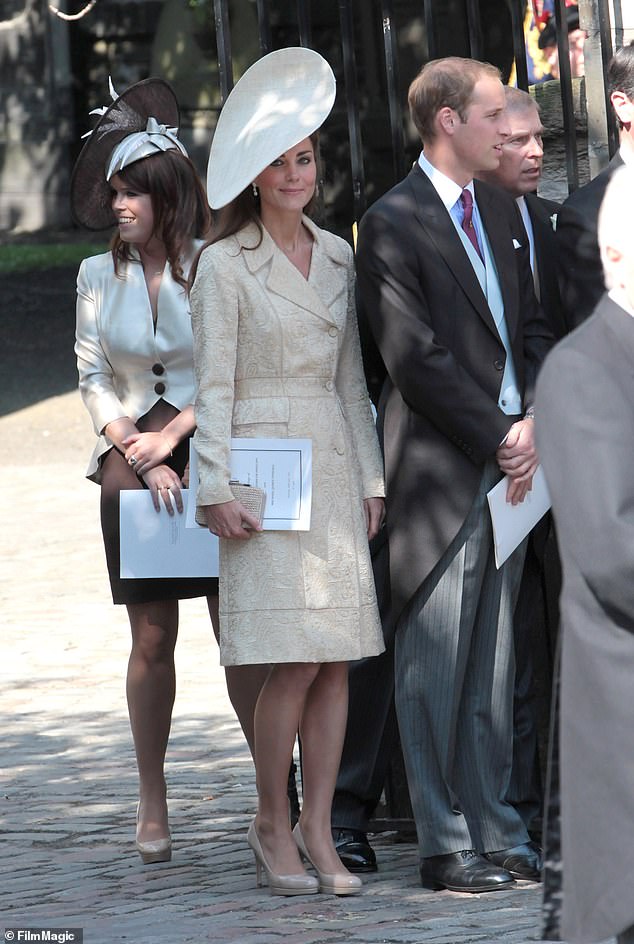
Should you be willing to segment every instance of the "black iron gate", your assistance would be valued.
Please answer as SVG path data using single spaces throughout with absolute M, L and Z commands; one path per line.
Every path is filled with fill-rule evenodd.
M 398 13 L 402 17 L 405 4 L 396 0 L 337 0 L 338 20 L 330 34 L 339 49 L 325 49 L 316 42 L 315 20 L 323 21 L 323 5 L 306 0 L 285 4 L 287 16 L 294 20 L 295 38 L 280 45 L 296 44 L 316 48 L 329 59 L 344 90 L 347 139 L 351 181 L 352 218 L 358 220 L 369 202 L 402 177 L 418 146 L 407 127 L 405 110 L 406 88 L 414 74 L 405 75 L 406 86 L 401 86 L 401 54 L 398 37 Z M 494 61 L 508 78 L 509 64 L 513 65 L 517 86 L 529 88 L 524 33 L 526 0 L 430 0 L 418 5 L 424 30 L 419 49 L 418 64 L 441 55 L 453 54 Z M 381 152 L 389 151 L 389 159 L 384 160 L 378 179 L 367 171 L 377 157 L 362 135 L 363 111 L 360 90 L 360 76 L 368 76 L 368 63 L 358 66 L 360 33 L 373 35 L 375 55 L 372 65 L 379 73 L 380 100 L 370 106 L 384 114 L 385 133 L 381 135 Z M 567 29 L 561 28 L 565 21 L 565 0 L 554 0 L 560 70 L 560 91 L 568 187 L 573 190 L 579 183 L 577 143 Z M 213 0 L 219 67 L 221 102 L 225 99 L 233 85 L 232 36 L 228 0 Z M 256 0 L 260 54 L 276 49 L 273 0 Z M 608 0 L 597 0 L 602 55 L 605 63 L 612 53 Z M 614 154 L 617 144 L 614 124 L 609 129 L 609 152 Z M 503 38 L 496 48 L 491 35 L 492 19 Z M 372 179 L 370 194 L 365 181 Z

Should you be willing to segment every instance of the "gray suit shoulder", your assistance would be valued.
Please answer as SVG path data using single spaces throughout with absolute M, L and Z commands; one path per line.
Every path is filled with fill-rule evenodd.
M 605 361 L 611 362 L 613 358 L 613 346 L 618 343 L 606 326 L 608 326 L 612 308 L 617 307 L 606 293 L 601 299 L 590 317 L 584 321 L 557 343 L 547 356 L 542 367 L 542 374 L 561 369 L 563 365 L 579 358 L 585 358 L 594 363 Z

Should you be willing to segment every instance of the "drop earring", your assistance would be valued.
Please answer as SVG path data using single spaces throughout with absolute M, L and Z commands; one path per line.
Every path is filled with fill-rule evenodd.
M 252 187 L 253 197 L 257 199 L 259 192 L 257 187 L 255 183 L 252 183 Z

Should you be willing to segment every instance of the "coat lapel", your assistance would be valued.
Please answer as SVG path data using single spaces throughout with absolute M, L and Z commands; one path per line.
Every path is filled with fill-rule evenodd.
M 534 194 L 527 194 L 525 199 L 532 224 L 540 287 L 543 291 L 547 291 L 556 279 L 555 254 L 550 250 L 549 241 L 549 235 L 554 233 L 551 217 L 548 207 Z
M 246 228 L 239 236 L 242 247 L 249 250 L 243 254 L 247 267 L 254 274 L 265 268 L 265 285 L 268 290 L 331 324 L 335 323 L 330 307 L 335 299 L 345 290 L 347 274 L 344 254 L 337 248 L 329 253 L 325 251 L 319 236 L 319 229 L 304 216 L 304 223 L 311 233 L 314 239 L 309 280 L 305 279 L 275 244 L 268 232 L 264 229 L 260 245 L 256 246 L 258 235 L 255 226 Z M 320 296 L 314 289 L 313 284 L 320 284 Z
M 551 201 L 545 201 L 534 194 L 527 194 L 525 199 L 532 225 L 541 301 L 542 306 L 547 316 L 556 339 L 563 337 L 567 330 L 559 299 L 557 260 L 557 251 L 552 216 L 557 213 L 558 205 Z
M 415 165 L 411 172 L 409 178 L 415 193 L 418 219 L 477 312 L 490 330 L 499 337 L 494 320 L 476 274 L 457 233 L 450 216 L 431 182 L 419 166 Z

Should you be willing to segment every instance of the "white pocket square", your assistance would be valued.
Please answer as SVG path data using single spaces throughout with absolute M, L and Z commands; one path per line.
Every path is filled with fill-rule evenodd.
M 520 242 L 517 239 L 513 238 L 513 245 L 514 249 L 518 249 L 522 248 L 522 246 Z

